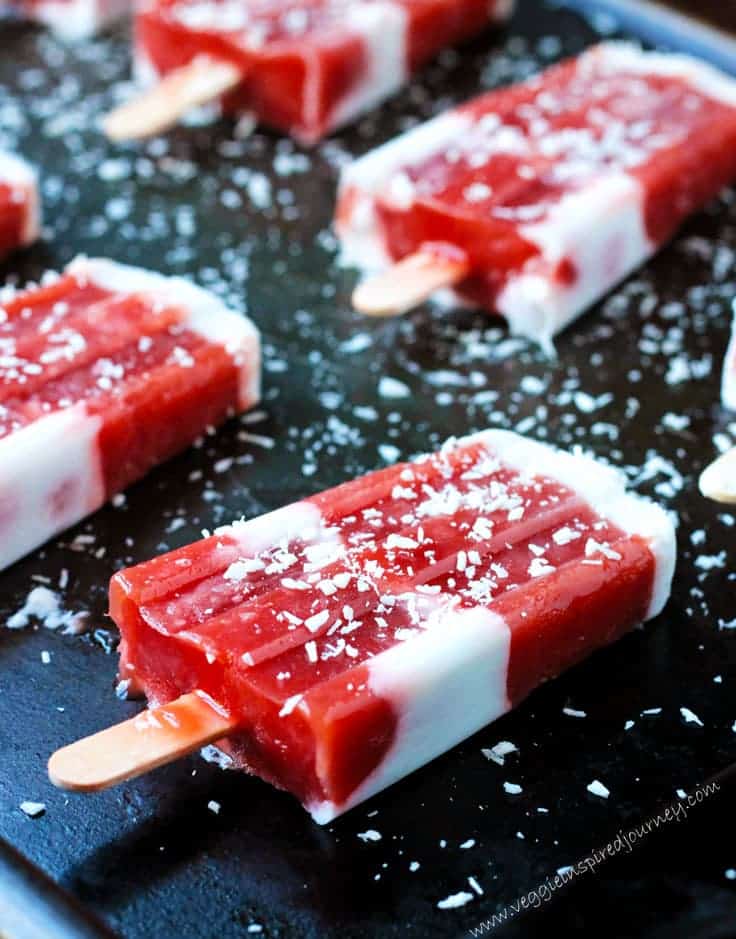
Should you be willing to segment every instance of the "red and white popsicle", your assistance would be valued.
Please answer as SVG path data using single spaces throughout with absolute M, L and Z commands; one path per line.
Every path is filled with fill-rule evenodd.
M 215 740 L 234 765 L 293 793 L 319 823 L 326 823 L 433 759 L 519 703 L 535 687 L 659 612 L 668 598 L 675 557 L 674 525 L 660 507 L 625 492 L 623 475 L 586 457 L 571 455 L 505 431 L 489 430 L 445 445 L 439 453 L 374 473 L 248 522 L 236 522 L 197 543 L 115 574 L 111 584 L 110 611 L 122 634 L 120 676 L 130 689 L 145 692 L 151 709 L 136 719 L 62 749 L 50 760 L 50 777 L 59 785 L 80 790 L 103 788 Z
M 46 279 L 43 285 L 17 293 L 8 289 L 0 292 L 0 570 L 97 508 L 160 462 L 192 443 L 202 432 L 256 402 L 259 395 L 259 336 L 251 321 L 227 310 L 218 298 L 181 278 L 171 278 L 105 260 L 78 258 L 60 275 Z
M 135 18 L 135 70 L 142 83 L 153 87 L 151 92 L 110 114 L 104 128 L 112 139 L 138 138 L 170 128 L 194 106 L 217 103 L 230 113 L 252 115 L 257 122 L 285 131 L 308 145 L 351 122 L 396 92 L 416 70 L 443 49 L 476 35 L 490 23 L 507 17 L 514 0 L 142 0 Z
M 455 287 L 460 296 L 506 318 L 513 332 L 545 343 L 657 250 L 687 217 L 736 177 L 736 81 L 705 64 L 686 56 L 644 52 L 632 44 L 608 42 L 552 68 L 525 83 L 488 93 L 432 120 L 348 165 L 342 175 L 335 222 L 346 264 L 379 274 L 355 290 L 356 308 L 377 315 L 395 314 L 415 305 L 441 286 Z
M 121 18 L 131 10 L 132 0 L 0 0 L 0 12 L 9 12 L 45 26 L 62 39 L 71 41 L 89 38 Z
M 21 158 L 0 150 L 0 257 L 9 254 L 16 249 L 30 244 L 38 238 L 40 233 L 41 217 L 37 175 L 33 168 Z

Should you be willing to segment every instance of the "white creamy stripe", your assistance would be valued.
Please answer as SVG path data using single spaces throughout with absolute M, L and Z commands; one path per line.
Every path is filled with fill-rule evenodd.
M 344 26 L 347 31 L 361 37 L 366 55 L 366 66 L 357 84 L 337 106 L 329 120 L 329 130 L 334 130 L 352 121 L 373 108 L 399 90 L 408 79 L 408 15 L 403 5 L 392 2 L 379 2 L 370 4 L 348 4 L 345 11 Z
M 16 155 L 5 151 L 0 151 L 0 180 L 4 181 L 12 185 L 27 186 L 36 185 L 36 174 L 32 167 L 24 160 Z
M 31 18 L 46 25 L 60 38 L 69 41 L 73 41 L 89 38 L 109 24 L 125 15 L 131 8 L 132 0 L 57 0 L 44 0 L 27 12 Z
M 316 823 L 324 824 L 442 754 L 509 710 L 507 679 L 510 645 L 510 631 L 503 619 L 486 608 L 456 609 L 446 607 L 429 620 L 424 631 L 375 656 L 369 663 L 369 688 L 379 696 L 390 701 L 398 716 L 396 736 L 391 748 L 376 769 L 352 795 L 346 804 L 338 806 L 326 801 L 308 808 Z
M 256 555 L 276 547 L 281 544 L 287 544 L 298 539 L 310 544 L 318 544 L 341 543 L 336 528 L 327 528 L 319 510 L 314 504 L 304 501 L 300 501 L 246 521 L 237 521 L 229 525 L 216 529 L 215 534 L 228 536 L 238 542 L 246 557 Z
M 239 403 L 243 410 L 257 402 L 260 395 L 260 337 L 257 329 L 250 319 L 230 311 L 219 298 L 212 293 L 180 277 L 169 277 L 140 268 L 121 264 L 105 259 L 93 259 L 78 257 L 67 268 L 68 273 L 86 278 L 105 289 L 122 293 L 143 293 L 158 302 L 179 305 L 187 314 L 181 325 L 203 336 L 211 342 L 223 346 L 239 368 L 241 379 Z
M 734 317 L 730 342 L 725 357 L 722 378 L 722 402 L 725 407 L 736 411 L 736 303 L 734 306 Z
M 634 43 L 610 41 L 594 47 L 579 60 L 581 70 L 589 66 L 597 70 L 601 62 L 609 69 L 612 75 L 617 76 L 623 71 L 632 72 L 643 75 L 652 74 L 683 79 L 700 93 L 732 106 L 736 106 L 736 80 L 718 69 L 695 57 L 677 53 L 663 53 L 644 51 Z
M 101 420 L 88 414 L 84 405 L 80 404 L 38 419 L 28 426 L 0 440 L 0 570 L 7 566 L 101 506 L 106 501 L 97 438 Z
M 636 178 L 624 173 L 604 177 L 561 199 L 540 223 L 519 226 L 520 235 L 540 249 L 540 256 L 532 259 L 517 273 L 511 274 L 496 301 L 497 310 L 508 320 L 511 333 L 531 338 L 549 347 L 552 337 L 650 257 L 658 247 L 647 236 L 644 217 L 644 194 Z M 565 258 L 574 264 L 576 278 L 572 284 L 561 283 L 554 275 L 556 267 Z
M 23 193 L 25 214 L 21 234 L 21 245 L 27 245 L 32 243 L 39 237 L 41 224 L 40 200 L 37 173 L 26 161 L 15 155 L 0 150 L 0 182 L 4 182 Z
M 605 465 L 590 457 L 566 452 L 521 436 L 511 431 L 492 429 L 460 440 L 460 446 L 479 440 L 484 440 L 492 454 L 524 476 L 546 476 L 556 480 L 582 496 L 595 512 L 629 534 L 640 536 L 649 546 L 655 560 L 655 572 L 651 599 L 646 619 L 656 616 L 664 606 L 669 596 L 676 558 L 676 538 L 674 526 L 668 514 L 655 503 L 626 491 L 626 477 L 621 471 Z

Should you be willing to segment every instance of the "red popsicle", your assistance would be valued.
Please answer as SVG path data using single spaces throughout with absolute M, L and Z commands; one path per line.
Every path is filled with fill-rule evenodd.
M 220 99 L 225 111 L 253 114 L 257 121 L 284 131 L 309 144 L 371 109 L 405 85 L 407 78 L 441 50 L 476 35 L 491 22 L 508 16 L 512 0 L 144 0 L 137 13 L 135 48 L 136 73 L 148 84 L 161 85 L 144 107 L 125 108 L 107 120 L 107 133 L 117 139 L 141 136 L 171 126 L 190 106 Z
M 252 322 L 227 310 L 215 296 L 180 278 L 170 278 L 104 260 L 79 258 L 60 275 L 24 292 L 4 291 L 0 297 L 0 570 L 95 509 L 156 465 L 192 443 L 206 429 L 251 406 L 259 396 L 259 337 Z
M 342 177 L 335 222 L 346 262 L 371 273 L 401 260 L 406 262 L 355 292 L 356 307 L 370 313 L 397 313 L 429 296 L 439 285 L 444 270 L 446 287 L 455 285 L 461 297 L 505 316 L 512 331 L 545 343 L 668 240 L 684 220 L 736 177 L 736 81 L 701 62 L 685 56 L 645 52 L 632 45 L 608 42 L 518 85 L 486 94 L 415 129 L 347 166 Z
M 120 676 L 130 689 L 145 692 L 150 706 L 172 706 L 136 722 L 140 730 L 154 739 L 163 713 L 166 734 L 178 744 L 169 755 L 229 733 L 217 745 L 236 765 L 294 793 L 320 824 L 328 821 L 437 756 L 517 704 L 538 685 L 660 611 L 668 597 L 676 546 L 672 522 L 659 507 L 626 493 L 622 475 L 588 458 L 566 454 L 509 432 L 490 430 L 446 445 L 437 455 L 385 469 L 256 519 L 228 526 L 199 542 L 114 575 L 109 608 L 122 634 Z M 137 749 L 133 767 L 121 768 L 111 743 L 121 731 L 139 740 L 134 721 L 60 751 L 52 762 L 52 778 L 64 785 L 93 789 L 141 771 L 144 761 Z M 117 768 L 95 776 L 95 756 L 109 756 Z M 215 702 L 211 721 L 201 715 L 207 702 Z M 146 767 L 162 762 L 169 740 Z M 194 701 L 197 715 L 186 722 Z

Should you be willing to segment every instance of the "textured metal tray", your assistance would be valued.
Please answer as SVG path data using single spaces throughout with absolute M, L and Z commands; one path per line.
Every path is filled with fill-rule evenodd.
M 556 359 L 507 336 L 502 324 L 474 312 L 422 309 L 397 322 L 366 322 L 348 310 L 353 275 L 337 269 L 329 226 L 338 163 L 482 88 L 515 80 L 597 38 L 578 14 L 526 0 L 506 32 L 490 34 L 429 68 L 409 90 L 352 129 L 310 153 L 266 133 L 239 142 L 229 122 L 178 131 L 140 147 L 110 148 L 94 127 L 99 114 L 126 93 L 128 45 L 124 32 L 70 49 L 28 26 L 5 26 L 0 44 L 0 145 L 16 147 L 43 169 L 47 222 L 46 241 L 3 265 L 2 276 L 25 281 L 83 251 L 193 276 L 253 316 L 265 335 L 264 418 L 254 424 L 236 420 L 129 491 L 123 504 L 110 507 L 0 575 L 0 624 L 19 609 L 39 577 L 57 591 L 65 609 L 89 611 L 89 631 L 80 638 L 34 626 L 0 633 L 0 834 L 125 937 L 458 936 L 660 804 L 736 759 L 734 664 L 734 516 L 697 495 L 696 473 L 736 431 L 718 404 L 718 382 L 735 286 L 736 195 L 730 191 L 686 227 L 674 243 L 559 339 Z M 133 714 L 140 705 L 115 699 L 114 629 L 105 617 L 107 580 L 113 570 L 189 540 L 233 516 L 251 516 L 395 459 L 431 448 L 445 437 L 493 424 L 515 428 L 564 446 L 580 445 L 626 468 L 637 488 L 679 512 L 680 559 L 672 602 L 659 619 L 537 692 L 520 708 L 328 828 L 316 828 L 293 800 L 255 779 L 224 773 L 194 757 L 107 793 L 83 798 L 55 791 L 46 780 L 45 760 L 54 747 Z M 551 903 L 534 915 L 581 935 L 718 936 L 736 914 L 732 816 L 712 800 L 656 841 L 582 881 L 568 906 Z M 484 892 L 456 910 L 438 909 L 438 902 L 469 887 L 473 876 Z M 507 739 L 520 750 L 500 767 L 481 751 Z M 45 802 L 46 813 L 32 821 L 18 807 L 26 798 Z M 608 800 L 593 796 L 585 787 L 597 778 L 611 790 Z M 689 708 L 703 724 L 685 722 L 679 708 Z M 380 842 L 359 839 L 367 828 L 381 832 Z M 519 796 L 504 792 L 506 780 L 522 785 Z

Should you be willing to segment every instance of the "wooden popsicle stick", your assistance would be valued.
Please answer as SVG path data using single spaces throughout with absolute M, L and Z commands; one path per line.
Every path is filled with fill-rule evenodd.
M 206 695 L 197 691 L 184 695 L 169 704 L 145 711 L 133 718 L 59 749 L 48 760 L 49 779 L 59 788 L 82 792 L 94 792 L 138 776 L 177 759 L 225 736 L 237 726 L 237 722 L 217 710 Z
M 230 63 L 207 56 L 198 56 L 185 66 L 167 73 L 156 86 L 144 91 L 133 99 L 110 112 L 103 120 L 103 130 L 109 139 L 116 142 L 139 139 L 165 131 L 176 125 L 184 114 L 195 107 L 210 103 L 243 81 L 243 72 Z
M 410 310 L 424 301 L 436 290 L 452 286 L 465 277 L 470 269 L 467 262 L 453 259 L 429 252 L 420 251 L 403 259 L 388 270 L 368 278 L 356 287 L 352 296 L 353 307 L 359 312 L 371 316 L 395 316 Z
M 721 503 L 736 504 L 736 446 L 722 455 L 706 468 L 702 473 L 699 480 L 699 487 L 702 494 L 708 498 Z

